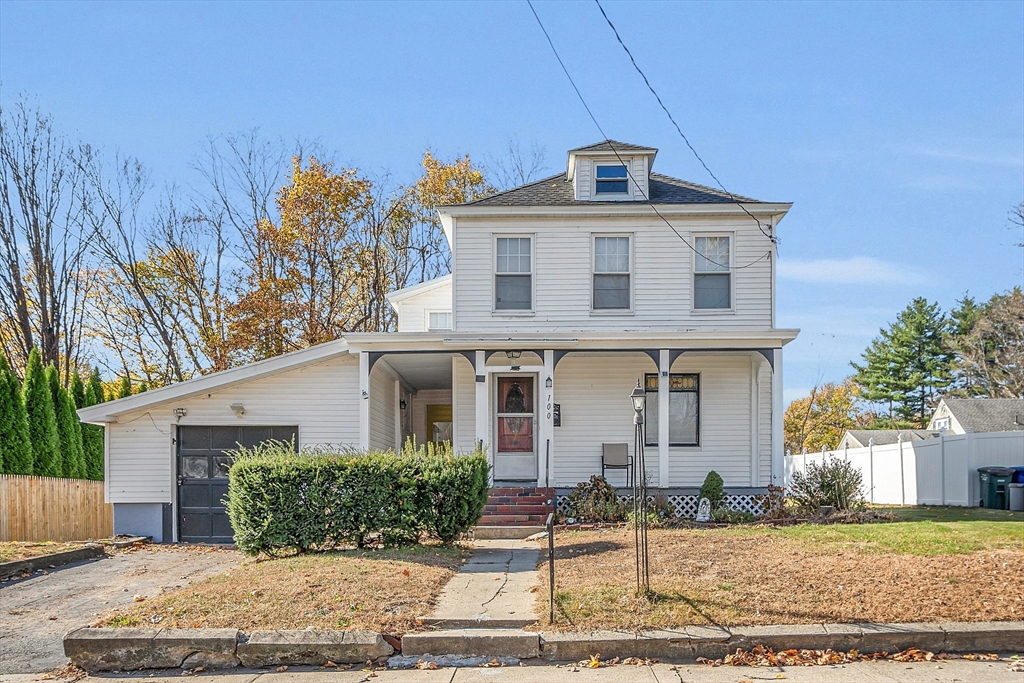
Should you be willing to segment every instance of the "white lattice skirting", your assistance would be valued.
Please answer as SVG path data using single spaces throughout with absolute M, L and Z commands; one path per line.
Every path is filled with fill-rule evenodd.
M 696 515 L 699 502 L 698 496 L 694 494 L 680 494 L 668 492 L 658 493 L 649 493 L 648 501 L 652 503 L 661 495 L 674 508 L 676 517 L 693 519 Z M 727 494 L 723 498 L 722 507 L 758 515 L 763 513 L 763 499 L 761 495 L 755 494 Z M 556 498 L 556 505 L 557 511 L 564 514 L 568 499 L 568 493 L 557 493 Z M 633 498 L 632 494 L 619 492 L 617 497 L 622 504 L 631 505 Z

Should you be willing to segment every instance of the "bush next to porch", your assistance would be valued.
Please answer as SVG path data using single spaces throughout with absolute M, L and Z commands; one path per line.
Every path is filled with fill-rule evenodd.
M 228 511 L 238 547 L 248 554 L 294 549 L 301 552 L 351 545 L 362 547 L 372 544 L 391 546 L 416 543 L 424 533 L 449 544 L 479 521 L 488 493 L 488 464 L 483 453 L 455 456 L 450 446 L 425 448 L 409 444 L 399 452 L 359 452 L 341 449 L 315 448 L 296 453 L 289 443 L 271 442 L 249 449 L 239 449 L 229 475 Z

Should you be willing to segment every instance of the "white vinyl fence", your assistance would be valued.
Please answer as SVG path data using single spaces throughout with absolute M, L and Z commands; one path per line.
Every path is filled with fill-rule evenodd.
M 804 471 L 809 463 L 821 463 L 824 458 L 843 458 L 862 470 L 865 498 L 872 503 L 903 505 L 930 505 L 979 506 L 981 496 L 977 468 L 989 466 L 1024 467 L 1024 431 L 942 435 L 935 438 L 877 446 L 802 454 L 786 455 L 784 484 L 789 488 L 795 473 Z

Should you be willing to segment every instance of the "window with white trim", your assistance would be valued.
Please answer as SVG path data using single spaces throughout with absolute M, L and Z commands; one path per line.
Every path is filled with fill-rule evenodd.
M 669 446 L 699 446 L 699 374 L 677 374 L 673 373 L 669 377 Z M 650 446 L 658 446 L 659 414 L 658 402 L 659 374 L 645 374 L 645 445 Z
M 731 245 L 729 236 L 697 236 L 694 240 L 695 255 L 694 278 L 694 292 L 693 305 L 695 309 L 728 309 L 732 307 L 731 288 Z
M 532 310 L 532 239 L 528 237 L 499 237 L 496 242 L 495 287 L 495 310 L 526 311 Z
M 627 169 L 625 165 L 621 164 L 597 164 L 595 170 L 595 194 L 609 194 L 622 195 L 629 194 L 629 182 Z
M 630 236 L 594 236 L 593 288 L 593 310 L 627 310 L 631 308 L 631 275 Z
M 428 314 L 428 331 L 434 332 L 437 331 L 448 331 L 452 330 L 452 311 L 430 311 Z

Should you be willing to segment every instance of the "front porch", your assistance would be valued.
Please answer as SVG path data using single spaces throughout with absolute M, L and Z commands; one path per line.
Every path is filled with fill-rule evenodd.
M 782 480 L 781 348 L 590 349 L 442 350 L 432 349 L 415 348 L 360 350 L 360 447 L 368 449 L 397 448 L 408 439 L 451 442 L 458 453 L 484 449 L 491 465 L 493 485 L 566 489 L 601 472 L 604 444 L 625 444 L 630 458 L 635 458 L 633 412 L 628 396 L 639 380 L 647 392 L 644 450 L 650 488 L 670 491 L 680 512 L 685 514 L 709 470 L 718 471 L 732 495 L 749 497 Z M 626 486 L 625 470 L 609 470 L 606 479 L 616 487 Z

